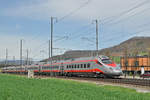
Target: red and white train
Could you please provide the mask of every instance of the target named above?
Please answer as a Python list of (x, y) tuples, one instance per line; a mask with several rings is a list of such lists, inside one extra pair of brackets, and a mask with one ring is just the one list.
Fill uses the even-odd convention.
[(51, 64), (33, 65), (26, 67), (28, 66), (18, 67), (7, 67), (2, 69), (2, 72), (5, 73), (22, 73), (27, 74), (28, 70), (33, 70), (35, 74), (46, 74), (58, 76), (57, 75), (74, 76), (91, 76), (104, 77), (108, 76), (109, 77), (117, 77), (123, 74), (121, 69), (120, 66), (115, 63), (106, 56), (100, 55), (102, 56), (92, 57), (85, 57), (79, 58), (72, 60), (67, 60), (56, 62)]

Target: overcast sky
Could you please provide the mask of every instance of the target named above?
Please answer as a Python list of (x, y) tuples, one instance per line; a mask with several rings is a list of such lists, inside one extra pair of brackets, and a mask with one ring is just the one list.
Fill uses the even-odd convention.
[(9, 54), (9, 59), (12, 59), (14, 55), (19, 60), (19, 45), (20, 39), (23, 39), (23, 52), (24, 58), (26, 55), (26, 49), (29, 49), (29, 56), (36, 60), (42, 59), (48, 57), (48, 41), (50, 38), (50, 16), (57, 17), (57, 21), (54, 25), (54, 48), (63, 48), (60, 50), (54, 50), (55, 55), (60, 54), (67, 50), (95, 50), (95, 25), (94, 20), (98, 19), (99, 23), (99, 49), (105, 48), (116, 45), (132, 37), (137, 36), (150, 36), (150, 19), (149, 21), (150, 15), (150, 0), (0, 0), (0, 44), (1, 45), (0, 50), (0, 59), (5, 59), (5, 49), (8, 48)]

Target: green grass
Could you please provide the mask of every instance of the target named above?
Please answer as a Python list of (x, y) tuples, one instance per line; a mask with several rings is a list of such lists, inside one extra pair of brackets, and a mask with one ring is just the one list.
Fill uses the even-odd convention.
[(120, 64), (120, 57), (118, 56), (110, 56), (110, 57), (115, 63)]
[(138, 93), (134, 90), (120, 87), (108, 86), (102, 86), (89, 83), (83, 83), (72, 81), (56, 79), (28, 79), (24, 77), (21, 77), (13, 75), (4, 75), (0, 74), (0, 100), (150, 100), (150, 94), (148, 93)]

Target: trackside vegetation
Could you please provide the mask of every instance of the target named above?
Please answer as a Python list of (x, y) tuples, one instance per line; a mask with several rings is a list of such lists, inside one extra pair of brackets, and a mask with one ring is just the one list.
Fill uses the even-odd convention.
[(122, 87), (106, 86), (97, 85), (90, 83), (82, 83), (68, 80), (54, 79), (29, 79), (25, 77), (17, 76), (14, 75), (0, 74), (0, 100), (150, 100), (150, 93), (138, 93), (134, 90), (132, 89), (122, 88)]

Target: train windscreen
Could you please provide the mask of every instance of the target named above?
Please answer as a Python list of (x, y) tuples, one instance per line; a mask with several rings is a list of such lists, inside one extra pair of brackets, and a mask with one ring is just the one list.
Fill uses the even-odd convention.
[(102, 59), (102, 62), (105, 64), (112, 64), (112, 61), (109, 59)]

